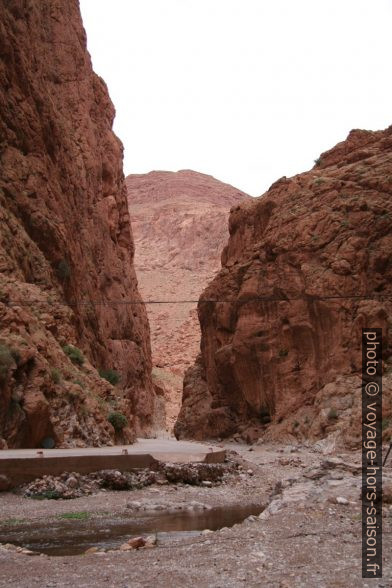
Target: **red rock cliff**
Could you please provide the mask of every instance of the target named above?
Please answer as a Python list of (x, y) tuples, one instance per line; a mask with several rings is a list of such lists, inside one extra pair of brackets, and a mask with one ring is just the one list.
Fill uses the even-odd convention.
[(175, 428), (176, 436), (199, 438), (225, 436), (238, 433), (249, 440), (264, 435), (268, 437), (343, 437), (345, 442), (355, 444), (359, 440), (361, 402), (359, 373), (361, 368), (361, 327), (383, 327), (385, 367), (384, 396), (385, 430), (391, 425), (391, 370), (387, 361), (391, 354), (392, 236), (392, 127), (382, 132), (352, 131), (346, 140), (322, 155), (312, 171), (293, 177), (280, 179), (260, 198), (239, 205), (230, 213), (230, 239), (222, 254), (222, 270), (201, 295), (198, 308), (202, 333), (201, 356), (185, 376), (182, 408)]
[[(134, 251), (122, 167), (122, 145), (111, 129), (115, 112), (103, 80), (93, 73), (77, 0), (1, 0), (0, 5), (0, 243), (0, 370), (1, 374), (0, 435), (12, 446), (38, 446), (44, 437), (54, 437), (57, 444), (98, 444), (114, 440), (114, 428), (106, 421), (109, 411), (125, 412), (130, 426), (125, 432), (128, 439), (136, 432), (146, 432), (151, 424), (154, 399), (152, 390), (149, 331), (145, 310), (138, 292), (133, 262)], [(122, 378), (116, 390), (99, 376), (94, 368), (114, 369)], [(74, 357), (72, 362), (63, 349), (64, 345), (77, 345), (87, 358), (83, 365)]]
[(197, 300), (205, 286), (209, 283), (220, 268), (220, 253), (227, 240), (227, 224), (230, 207), (250, 198), (247, 194), (208, 175), (189, 170), (182, 170), (177, 172), (155, 171), (147, 174), (131, 175), (126, 178), (129, 205), (135, 240), (135, 263), (141, 292), (145, 300), (173, 300), (181, 301), (173, 304), (149, 304), (147, 308), (151, 329), (154, 382), (165, 390), (167, 426), (171, 430), (180, 409), (183, 373), (192, 364), (200, 348), (200, 331), (197, 318), (196, 303), (183, 303), (188, 300)]

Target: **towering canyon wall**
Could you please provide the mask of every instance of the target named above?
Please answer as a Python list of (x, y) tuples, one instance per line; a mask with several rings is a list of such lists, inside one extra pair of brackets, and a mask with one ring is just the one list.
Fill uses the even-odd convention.
[(200, 346), (200, 330), (197, 318), (196, 303), (203, 289), (213, 278), (219, 269), (221, 251), (227, 240), (227, 224), (230, 207), (252, 198), (239, 190), (208, 175), (189, 170), (183, 170), (176, 172), (156, 171), (145, 174), (131, 175), (126, 178), (129, 205), (136, 247), (135, 262), (141, 292), (144, 300), (168, 301), (164, 304), (148, 304), (147, 310), (150, 323), (153, 364), (153, 379), (156, 386), (164, 391), (167, 428), (172, 429), (181, 404), (182, 382), (185, 369), (192, 365)]
[[(122, 169), (122, 145), (111, 129), (115, 112), (103, 80), (93, 73), (77, 0), (1, 0), (0, 5), (0, 300), (0, 434), (3, 446), (38, 446), (45, 437), (53, 437), (57, 445), (98, 444), (114, 441), (114, 428), (106, 421), (109, 411), (126, 413), (129, 424), (122, 437), (129, 440), (137, 433), (146, 433), (151, 426), (154, 407), (148, 323), (144, 307), (138, 292), (133, 262), (134, 249)], [(114, 369), (122, 379), (116, 389), (98, 375), (97, 369)], [(78, 346), (86, 359), (77, 358), (67, 345)]]
[(392, 127), (382, 132), (352, 131), (346, 140), (322, 155), (312, 171), (289, 178), (281, 178), (260, 198), (239, 205), (231, 213), (229, 224), (230, 239), (222, 254), (222, 269), (200, 297), (198, 311), (202, 334), (201, 355), (185, 376), (182, 407), (175, 429), (177, 437), (207, 438), (238, 434), (249, 440), (262, 436), (268, 438), (335, 437), (349, 444), (357, 444), (360, 434), (361, 394), (361, 327), (381, 327), (383, 331), (384, 379), (384, 430), (391, 430), (391, 414), (392, 238)]

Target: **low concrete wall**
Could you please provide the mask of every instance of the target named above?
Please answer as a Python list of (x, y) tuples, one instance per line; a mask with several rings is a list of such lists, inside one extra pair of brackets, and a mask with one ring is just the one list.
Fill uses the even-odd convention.
[(65, 472), (76, 472), (82, 474), (87, 474), (101, 470), (110, 469), (125, 471), (144, 468), (157, 469), (160, 462), (183, 463), (195, 462), (214, 463), (220, 463), (224, 461), (226, 452), (222, 450), (201, 455), (202, 454), (192, 456), (184, 454), (159, 454), (159, 460), (149, 454), (123, 454), (115, 455), (111, 454), (64, 456), (49, 456), (15, 457), (0, 458), (0, 474), (7, 476), (13, 488), (45, 475), (59, 475)]
[(226, 450), (219, 450), (221, 451), (216, 451), (206, 454), (206, 456), (204, 460), (203, 459), (204, 463), (213, 464), (219, 463), (223, 463), (225, 459), (226, 455)]
[(13, 487), (30, 481), (44, 475), (59, 475), (64, 472), (75, 472), (83, 474), (91, 473), (99, 470), (110, 469), (129, 471), (134, 469), (147, 468), (155, 469), (160, 463), (150, 455), (146, 454), (139, 455), (99, 455), (48, 457), (16, 458), (0, 459), (0, 474), (4, 474), (11, 482)]

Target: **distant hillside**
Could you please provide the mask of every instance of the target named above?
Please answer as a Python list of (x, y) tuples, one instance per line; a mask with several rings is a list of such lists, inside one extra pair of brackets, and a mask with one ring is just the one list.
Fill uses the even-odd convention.
[[(230, 208), (251, 197), (237, 189), (210, 176), (188, 170), (176, 172), (154, 171), (147, 174), (127, 176), (126, 180), (135, 246), (135, 262), (140, 290), (144, 300), (196, 301), (203, 290), (220, 268), (220, 256), (228, 238), (228, 219)], [(172, 304), (147, 305), (151, 329), (151, 337), (153, 354), (154, 374), (166, 391), (168, 406), (168, 420), (172, 423), (178, 411), (182, 388), (182, 376), (185, 370), (193, 361), (199, 350), (200, 332), (196, 310), (196, 303), (178, 303)], [(172, 374), (166, 374), (159, 368), (164, 368)]]

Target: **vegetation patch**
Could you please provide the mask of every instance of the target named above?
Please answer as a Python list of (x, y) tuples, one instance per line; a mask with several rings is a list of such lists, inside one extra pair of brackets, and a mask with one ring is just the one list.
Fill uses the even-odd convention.
[(118, 433), (120, 431), (129, 424), (128, 423), (126, 416), (120, 412), (111, 412), (108, 416), (108, 420), (109, 422)]
[(63, 281), (67, 280), (71, 277), (71, 272), (70, 267), (67, 261), (63, 259), (58, 263), (57, 270), (57, 274), (59, 278)]
[(337, 409), (331, 408), (328, 413), (328, 419), (331, 420), (336, 420), (338, 418), (338, 414), (336, 410)]
[(75, 384), (79, 386), (80, 388), (85, 389), (86, 387), (85, 383), (81, 380), (80, 379), (76, 379), (72, 382)]
[(57, 518), (69, 520), (86, 520), (90, 518), (90, 513), (89, 513), (85, 511), (81, 511), (79, 512), (72, 512), (64, 513), (57, 515)]
[(56, 384), (59, 384), (61, 380), (61, 374), (60, 370), (56, 368), (52, 368), (50, 373), (52, 381)]
[(65, 345), (63, 348), (64, 353), (67, 355), (74, 364), (81, 366), (84, 364), (85, 359), (80, 349), (72, 345)]
[(54, 490), (48, 490), (32, 495), (31, 494), (31, 498), (38, 500), (46, 500), (44, 499), (52, 500), (56, 500), (62, 498), (62, 497), (58, 491)]
[(121, 378), (121, 374), (116, 371), (117, 370), (111, 369), (106, 369), (108, 370), (100, 369), (99, 372), (100, 377), (108, 381), (108, 382), (114, 386), (120, 382)]
[(13, 356), (12, 351), (7, 345), (0, 344), (0, 382), (4, 382), (7, 378), (9, 370), (12, 364), (13, 365), (15, 360)]

